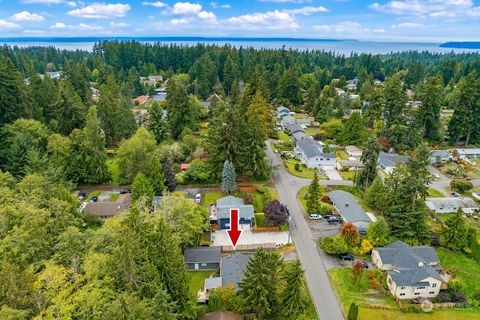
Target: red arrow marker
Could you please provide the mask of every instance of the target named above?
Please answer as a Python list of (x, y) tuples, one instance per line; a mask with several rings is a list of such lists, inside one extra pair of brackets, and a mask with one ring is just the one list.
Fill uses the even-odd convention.
[(230, 228), (227, 232), (232, 243), (233, 248), (235, 249), (240, 236), (243, 230), (239, 230), (239, 210), (237, 209), (231, 209), (230, 212)]

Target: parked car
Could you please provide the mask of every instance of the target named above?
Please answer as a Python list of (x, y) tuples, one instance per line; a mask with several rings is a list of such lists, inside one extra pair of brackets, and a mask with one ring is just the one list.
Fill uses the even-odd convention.
[(124, 189), (119, 192), (121, 194), (126, 194), (131, 192), (131, 189)]
[(451, 195), (454, 197), (461, 197), (461, 195), (460, 194), (456, 192), (452, 192)]
[(432, 176), (437, 179), (440, 179), (440, 175), (437, 173), (433, 173)]
[(341, 260), (350, 261), (354, 261), (354, 257), (352, 255), (348, 254), (340, 254), (339, 256)]
[(202, 195), (201, 193), (197, 193), (195, 196), (195, 202), (199, 204), (200, 202), (201, 204), (202, 199)]
[(90, 202), (98, 202), (98, 198), (99, 197), (95, 196), (91, 198), (90, 197)]
[(332, 224), (333, 223), (341, 223), (342, 221), (342, 219), (338, 217), (334, 216), (332, 217), (328, 219), (327, 218), (327, 222)]
[(471, 177), (467, 177), (466, 179), (467, 181), (471, 181), (473, 179)]
[(84, 200), (87, 196), (87, 194), (83, 192), (79, 192), (78, 195), (77, 199), (80, 201)]
[(323, 215), (323, 218), (327, 220), (333, 217), (334, 217), (336, 216), (332, 215), (326, 214), (328, 215)]
[[(362, 265), (362, 266), (364, 269), (368, 269), (369, 267), (368, 263), (365, 261), (361, 261)], [(357, 261), (352, 261), (352, 265), (354, 265), (356, 262)]]
[(322, 219), (322, 216), (318, 214), (309, 214), (309, 219), (312, 220), (318, 220)]

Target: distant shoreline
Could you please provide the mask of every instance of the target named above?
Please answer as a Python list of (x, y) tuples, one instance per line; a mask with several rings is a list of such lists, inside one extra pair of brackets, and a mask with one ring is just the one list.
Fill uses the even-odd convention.
[(441, 43), (440, 47), (447, 48), (466, 49), (480, 49), (480, 42), (447, 42), (442, 44)]
[(328, 39), (306, 38), (291, 38), (285, 37), (273, 38), (249, 37), (245, 38), (239, 37), (11, 37), (9, 38), (0, 38), (0, 42), (8, 43), (11, 42), (55, 42), (59, 43), (82, 42), (116, 41), (114, 40), (123, 41), (127, 41), (134, 40), (142, 42), (169, 41), (167, 42), (178, 41), (222, 41), (243, 42), (247, 41), (252, 42), (276, 42), (280, 41), (291, 42), (353, 42), (359, 41), (354, 39)]

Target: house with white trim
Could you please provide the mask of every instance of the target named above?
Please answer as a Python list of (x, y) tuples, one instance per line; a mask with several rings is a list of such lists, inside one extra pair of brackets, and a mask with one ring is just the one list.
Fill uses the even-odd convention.
[(298, 158), (307, 168), (314, 169), (314, 168), (319, 169), (323, 168), (324, 169), (335, 168), (336, 164), (336, 154), (332, 153), (323, 153), (323, 147), (316, 141), (312, 139), (301, 139), (296, 142), (296, 146), (294, 149), (295, 153)]

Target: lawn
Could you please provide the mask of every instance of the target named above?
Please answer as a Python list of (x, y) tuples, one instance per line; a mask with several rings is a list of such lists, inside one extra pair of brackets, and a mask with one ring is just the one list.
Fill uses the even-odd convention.
[(112, 202), (116, 202), (118, 199), (120, 195), (120, 193), (112, 193), (110, 196), (109, 201)]
[(285, 143), (290, 143), (291, 141), (291, 137), (289, 135), (282, 131), (278, 132), (278, 140), (279, 140)]
[(334, 150), (335, 153), (337, 157), (337, 159), (344, 160), (348, 160), (349, 157), (347, 152), (343, 150)]
[(215, 204), (217, 200), (227, 195), (221, 192), (206, 192), (204, 193), (203, 194), (203, 198), (202, 202), (206, 205)]
[(101, 192), (100, 190), (96, 190), (91, 192), (88, 194), (88, 196), (85, 201), (90, 201), (91, 199), (91, 198), (100, 196)]
[(187, 281), (188, 281), (189, 290), (191, 294), (196, 296), (199, 290), (203, 290), (204, 286), (204, 282), (206, 278), (210, 277), (214, 272), (210, 271), (191, 271), (187, 273), (188, 277)]
[(374, 290), (369, 287), (367, 275), (365, 273), (358, 285), (352, 281), (352, 269), (348, 267), (346, 268), (335, 268), (328, 271), (331, 282), (342, 305), (345, 316), (347, 314), (351, 303), (354, 302), (359, 306), (359, 315), (358, 319), (363, 320), (377, 319), (388, 320), (404, 319), (407, 320), (441, 320), (462, 319), (471, 320), (479, 318), (479, 313), (471, 310), (447, 309), (435, 311), (431, 313), (405, 313), (400, 311), (397, 304), (389, 293), (381, 288), (378, 290)]
[(110, 174), (111, 178), (111, 184), (114, 185), (121, 185), (122, 183), (120, 168), (118, 158), (108, 158), (106, 161), (107, 168)]
[[(298, 198), (300, 201), (300, 202), (305, 210), (306, 212), (306, 204), (307, 200), (305, 199), (305, 195), (307, 192), (309, 187), (307, 186), (308, 187), (304, 187), (299, 191)], [(322, 205), (325, 206), (331, 207), (332, 205), (329, 203), (327, 203), (321, 202)], [(322, 194), (322, 197), (326, 195), (328, 195), (326, 191)]]
[[(285, 160), (284, 162), (289, 172), (290, 173), (298, 177), (302, 178), (313, 179), (314, 173), (316, 170), (307, 168), (297, 160), (293, 160), (289, 159), (290, 160)], [(322, 172), (317, 170), (317, 172), (319, 179), (327, 179), (327, 178)], [(295, 166), (296, 162), (300, 164), (300, 170), (302, 171), (297, 171), (295, 170)]]
[(441, 266), (447, 269), (454, 270), (455, 276), (458, 279), (462, 282), (464, 286), (464, 290), (463, 290), (467, 297), (467, 299), (472, 299), (476, 292), (480, 291), (480, 264), (473, 259), (469, 258), (465, 254), (458, 252), (454, 252), (439, 248), (436, 251), (439, 257)]
[(350, 171), (339, 171), (339, 173), (342, 177), (344, 180), (348, 180), (353, 181), (356, 175), (356, 172), (352, 170), (348, 170)]
[(321, 131), (319, 127), (308, 127), (305, 129), (305, 133), (310, 136), (313, 136), (317, 134)]
[(427, 191), (429, 197), (437, 198), (441, 198), (446, 196), (444, 195), (439, 191), (435, 189), (429, 188)]

